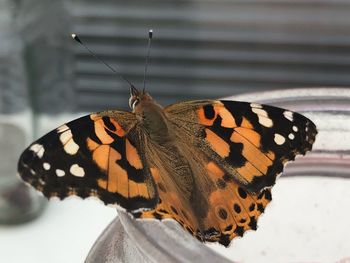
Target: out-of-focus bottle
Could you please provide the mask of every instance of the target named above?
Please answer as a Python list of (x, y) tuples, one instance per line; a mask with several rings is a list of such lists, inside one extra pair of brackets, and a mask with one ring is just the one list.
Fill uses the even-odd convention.
[(12, 1), (1, 1), (0, 6), (0, 224), (15, 224), (28, 221), (40, 214), (43, 209), (45, 202), (35, 191), (28, 187), (21, 181), (17, 175), (17, 164), (18, 158), (21, 152), (31, 140), (33, 128), (32, 115), (28, 90), (28, 80), (24, 62), (24, 44), (20, 36), (19, 31), (16, 25), (17, 5), (20, 2)]

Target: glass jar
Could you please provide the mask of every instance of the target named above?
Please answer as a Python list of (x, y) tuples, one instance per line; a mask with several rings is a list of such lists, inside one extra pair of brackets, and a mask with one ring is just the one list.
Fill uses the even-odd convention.
[[(302, 248), (309, 244), (311, 238), (319, 236), (318, 247), (322, 247), (323, 251), (319, 250), (313, 260), (322, 261), (331, 261), (325, 251), (332, 249), (339, 259), (347, 257), (348, 249), (340, 244), (348, 238), (340, 235), (331, 241), (333, 245), (326, 248), (323, 245), (332, 234), (332, 230), (319, 233), (312, 232), (308, 234), (308, 229), (320, 229), (325, 222), (311, 216), (320, 213), (326, 215), (326, 209), (333, 203), (318, 203), (311, 199), (299, 199), (299, 203), (309, 202), (310, 206), (317, 204), (319, 208), (312, 209), (309, 215), (301, 214), (297, 209), (293, 216), (296, 220), (302, 216), (312, 218), (311, 225), (302, 226), (283, 219), (288, 207), (279, 207), (279, 210), (271, 211), (267, 208), (262, 218), (269, 217), (269, 220), (261, 220), (264, 226), (258, 227), (258, 231), (251, 231), (241, 239), (233, 239), (233, 249), (228, 249), (218, 245), (205, 245), (193, 238), (174, 221), (149, 221), (133, 220), (125, 211), (118, 211), (119, 215), (106, 229), (101, 235), (92, 248), (85, 262), (95, 262), (99, 260), (109, 260), (115, 262), (171, 262), (229, 262), (236, 260), (249, 259), (253, 261), (258, 258), (267, 262), (275, 260), (282, 262), (309, 259), (312, 252)], [(331, 179), (339, 188), (334, 189), (312, 188), (305, 192), (318, 192), (322, 195), (330, 195), (333, 191), (346, 187), (347, 179), (350, 179), (350, 157), (349, 153), (350, 145), (350, 89), (336, 89), (320, 88), (318, 89), (306, 89), (270, 91), (239, 95), (229, 99), (263, 103), (282, 107), (302, 113), (314, 121), (318, 129), (318, 133), (312, 152), (288, 164), (283, 175), (273, 189), (289, 177), (298, 178), (303, 181), (311, 178), (314, 185), (323, 177)], [(270, 207), (277, 204), (285, 192), (289, 199), (298, 200), (297, 189), (286, 185), (277, 196), (272, 195), (274, 200)], [(298, 242), (294, 242), (290, 237), (283, 236), (283, 232), (276, 233), (276, 229), (295, 229), (301, 231), (293, 233), (298, 237)], [(347, 197), (336, 199), (340, 207), (335, 207), (341, 214), (343, 207), (348, 207)], [(346, 226), (348, 218), (344, 215), (344, 219), (337, 218), (337, 227)], [(269, 245), (284, 241), (290, 244), (282, 249), (279, 245), (275, 248)], [(285, 252), (293, 249), (294, 254)], [(300, 242), (299, 250), (294, 250)], [(270, 217), (269, 212), (273, 213)]]

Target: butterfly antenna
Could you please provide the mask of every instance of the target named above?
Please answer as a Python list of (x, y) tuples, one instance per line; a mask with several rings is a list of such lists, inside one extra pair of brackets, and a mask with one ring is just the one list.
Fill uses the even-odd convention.
[(146, 80), (147, 71), (148, 67), (149, 58), (150, 56), (151, 42), (153, 35), (153, 31), (151, 28), (149, 31), (148, 44), (147, 53), (145, 61), (144, 73), (143, 86), (143, 93), (145, 92)]
[(74, 40), (84, 47), (96, 60), (103, 64), (107, 67), (121, 79), (129, 84), (131, 88), (135, 88), (133, 84), (127, 79), (121, 75), (121, 74), (108, 64), (97, 56), (94, 52), (87, 47), (76, 34), (72, 33), (71, 36)]

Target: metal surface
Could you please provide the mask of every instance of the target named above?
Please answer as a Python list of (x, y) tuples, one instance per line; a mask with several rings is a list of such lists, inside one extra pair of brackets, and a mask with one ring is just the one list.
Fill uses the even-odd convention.
[[(335, 177), (350, 178), (350, 91), (346, 89), (337, 89), (321, 88), (315, 89), (289, 90), (255, 93), (232, 97), (231, 99), (257, 102), (271, 104), (300, 112), (314, 121), (318, 128), (319, 133), (316, 139), (313, 151), (291, 163), (287, 165), (284, 176), (308, 176), (313, 175)], [(228, 262), (227, 260), (193, 238), (173, 221), (167, 221), (163, 224), (156, 221), (135, 221), (123, 211), (119, 211), (119, 216), (106, 230), (96, 242), (87, 258), (87, 262), (106, 262), (101, 259), (108, 258), (112, 262), (140, 262), (140, 255), (144, 262)], [(106, 249), (106, 243), (110, 249)]]

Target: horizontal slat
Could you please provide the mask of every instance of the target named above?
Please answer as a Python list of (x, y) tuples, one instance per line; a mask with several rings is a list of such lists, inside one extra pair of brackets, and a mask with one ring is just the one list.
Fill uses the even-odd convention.
[[(349, 2), (345, 1), (337, 4), (333, 1), (323, 2), (324, 4), (315, 5), (312, 1), (299, 1), (300, 5), (295, 1), (289, 5), (281, 1), (273, 3), (269, 5), (264, 1), (227, 1), (188, 1), (183, 3), (164, 1), (128, 1), (127, 5), (124, 1), (103, 1), (103, 4), (89, 1), (83, 1), (84, 5), (79, 5), (79, 8), (71, 8), (73, 16), (80, 18), (97, 18), (108, 19), (125, 18), (130, 20), (137, 19), (149, 19), (166, 21), (170, 20), (191, 22), (202, 22), (210, 24), (222, 23), (231, 24), (235, 22), (249, 24), (255, 24), (259, 23), (276, 25), (294, 24), (305, 25), (305, 23), (313, 23), (318, 26), (329, 25), (347, 24), (349, 18), (346, 14), (349, 7)], [(328, 18), (332, 18), (331, 24)]]
[[(202, 47), (198, 49), (195, 47), (175, 47), (160, 45), (153, 43), (153, 48), (151, 54), (151, 61), (160, 61), (170, 63), (176, 63), (180, 61), (188, 62), (189, 61), (207, 61), (221, 63), (237, 63), (241, 62), (264, 63), (281, 63), (302, 65), (310, 65), (314, 64), (321, 65), (330, 65), (335, 66), (339, 65), (348, 66), (350, 65), (350, 50), (348, 50), (349, 53), (339, 52), (328, 53), (330, 49), (325, 49), (321, 50), (317, 49), (309, 52), (294, 50), (275, 50), (249, 49), (249, 46), (243, 50), (237, 49), (233, 50), (228, 48), (220, 49), (216, 49), (208, 47)], [(143, 62), (145, 54), (145, 45), (140, 45), (134, 46), (118, 45), (102, 43), (92, 43), (88, 46), (102, 58), (106, 61), (109, 60), (115, 61), (136, 60)], [(79, 60), (92, 60), (91, 55), (87, 54), (86, 50), (76, 47), (75, 52)]]
[[(323, 71), (316, 71), (311, 68), (303, 68), (289, 69), (276, 66), (274, 67), (261, 67), (253, 65), (248, 69), (240, 66), (232, 67), (210, 67), (206, 65), (195, 67), (183, 67), (175, 65), (166, 65), (152, 65), (152, 69), (148, 71), (150, 77), (159, 78), (178, 78), (191, 80), (199, 79), (203, 79), (207, 80), (211, 79), (227, 81), (231, 81), (235, 79), (241, 79), (265, 81), (278, 82), (286, 82), (291, 80), (302, 81), (306, 83), (315, 83), (324, 82), (326, 85), (329, 80), (340, 82), (345, 81), (349, 79), (349, 75), (347, 71), (341, 72), (338, 70), (332, 70), (328, 69)], [(100, 74), (104, 76), (112, 75), (115, 73), (106, 71), (106, 69), (93, 62), (89, 63), (85, 63), (79, 62), (76, 69), (78, 74), (91, 76)], [(137, 65), (129, 63), (119, 63), (118, 67), (121, 73), (126, 76), (133, 76), (137, 78), (143, 78), (143, 65)], [(111, 67), (115, 66), (112, 62)]]
[[(72, 1), (66, 3), (69, 11), (72, 15), (73, 29), (98, 56), (115, 68), (138, 87), (142, 86), (147, 40), (147, 29), (154, 28), (154, 34), (147, 80), (147, 88), (162, 105), (181, 99), (214, 98), (245, 92), (287, 87), (338, 86), (346, 86), (350, 84), (349, 68), (350, 64), (350, 15), (350, 2), (342, 1), (291, 1), (287, 0), (275, 1), (204, 0), (184, 1), (106, 1)], [(80, 45), (72, 46), (75, 60), (75, 93), (77, 97), (77, 107), (85, 110), (109, 107), (118, 108), (118, 104), (127, 106), (128, 86), (104, 66), (95, 60)]]
[[(175, 29), (159, 30), (158, 40), (204, 42), (253, 42), (257, 44), (264, 43), (289, 44), (310, 45), (324, 45), (329, 44), (342, 46), (350, 44), (350, 36), (345, 31), (337, 32), (332, 31), (325, 35), (323, 34), (315, 34), (315, 32), (307, 32), (303, 33), (297, 32), (287, 32), (283, 30), (276, 31), (254, 30), (249, 31), (232, 28), (231, 30), (214, 30), (210, 31), (206, 29), (198, 30), (194, 26), (192, 30), (188, 29)], [(81, 26), (77, 26), (74, 31), (82, 35), (99, 37), (104, 38), (112, 38), (115, 36), (129, 38), (135, 38), (135, 36), (145, 36), (146, 27), (133, 28), (120, 26), (101, 26), (97, 25), (87, 27)]]

